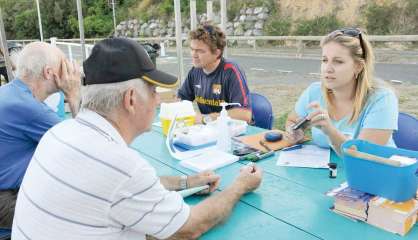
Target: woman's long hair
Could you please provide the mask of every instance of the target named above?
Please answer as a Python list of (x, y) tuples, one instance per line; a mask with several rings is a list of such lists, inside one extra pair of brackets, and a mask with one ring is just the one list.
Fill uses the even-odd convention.
[[(350, 29), (354, 31), (358, 30), (358, 36), (346, 33), (344, 29), (341, 30), (337, 30), (329, 34), (323, 38), (320, 45), (322, 47), (328, 43), (335, 42), (345, 47), (350, 51), (355, 63), (360, 64), (362, 70), (359, 73), (355, 78), (355, 82), (354, 105), (352, 114), (349, 121), (350, 124), (356, 121), (359, 117), (367, 101), (368, 97), (374, 88), (374, 54), (370, 43), (367, 38), (367, 35), (359, 29)], [(326, 102), (328, 111), (331, 116), (335, 116), (335, 104), (332, 90), (326, 88), (324, 84), (322, 84), (322, 92)]]

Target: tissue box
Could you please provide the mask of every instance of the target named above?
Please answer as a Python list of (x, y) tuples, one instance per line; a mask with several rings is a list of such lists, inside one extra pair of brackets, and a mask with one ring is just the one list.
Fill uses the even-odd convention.
[(417, 183), (418, 179), (417, 175), (418, 162), (407, 166), (402, 166), (398, 167), (375, 162), (355, 157), (345, 153), (345, 149), (355, 146), (357, 150), (363, 152), (386, 158), (389, 158), (394, 155), (398, 155), (418, 159), (418, 152), (402, 149), (389, 147), (373, 144), (363, 140), (349, 140), (341, 146), (342, 150), (346, 176), (348, 184), (350, 187), (361, 191), (386, 198), (396, 202), (402, 202), (414, 198), (417, 190)]

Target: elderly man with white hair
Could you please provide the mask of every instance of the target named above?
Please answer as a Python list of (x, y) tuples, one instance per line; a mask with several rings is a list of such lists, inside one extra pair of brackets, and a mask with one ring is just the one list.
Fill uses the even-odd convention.
[(80, 86), (81, 81), (79, 67), (65, 59), (65, 55), (57, 47), (41, 42), (35, 42), (27, 45), (20, 53), (17, 63), (17, 78), (0, 88), (0, 211), (0, 228), (11, 228), (17, 193), (30, 160), (41, 138), (48, 129), (61, 121), (57, 114), (43, 103), (48, 96), (58, 91), (62, 91), (69, 102), (74, 117), (78, 110)]
[(140, 44), (132, 40), (120, 38), (104, 39), (95, 45), (90, 56), (84, 63), (85, 80), (86, 88), (83, 92), (82, 109), (75, 119), (66, 120), (50, 129), (41, 140), (31, 161), (19, 192), (13, 224), (12, 239), (42, 239), (47, 240), (66, 239), (89, 240), (144, 239), (147, 234), (163, 240), (170, 237), (185, 239), (197, 238), (203, 233), (227, 217), (235, 204), (242, 195), (257, 188), (261, 182), (262, 170), (256, 166), (243, 167), (235, 181), (224, 190), (192, 207), (185, 203), (177, 190), (210, 184), (209, 192), (215, 191), (221, 177), (210, 171), (191, 176), (158, 176), (154, 168), (134, 150), (128, 146), (135, 138), (150, 129), (159, 100), (156, 86), (173, 87), (177, 85), (177, 78), (157, 70), (144, 49)]

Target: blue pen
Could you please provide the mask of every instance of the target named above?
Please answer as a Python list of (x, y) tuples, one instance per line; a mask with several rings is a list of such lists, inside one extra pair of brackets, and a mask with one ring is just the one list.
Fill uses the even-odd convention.
[(301, 144), (297, 144), (295, 145), (281, 149), (281, 151), (289, 151), (299, 149), (301, 149), (303, 145)]

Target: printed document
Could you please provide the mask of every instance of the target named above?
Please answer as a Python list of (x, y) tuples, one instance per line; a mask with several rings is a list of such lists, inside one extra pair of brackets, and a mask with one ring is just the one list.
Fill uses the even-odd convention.
[(330, 149), (322, 148), (315, 145), (302, 145), (302, 148), (288, 151), (281, 151), (277, 161), (276, 165), (280, 166), (293, 167), (318, 168), (328, 168), (328, 164), (330, 160)]

